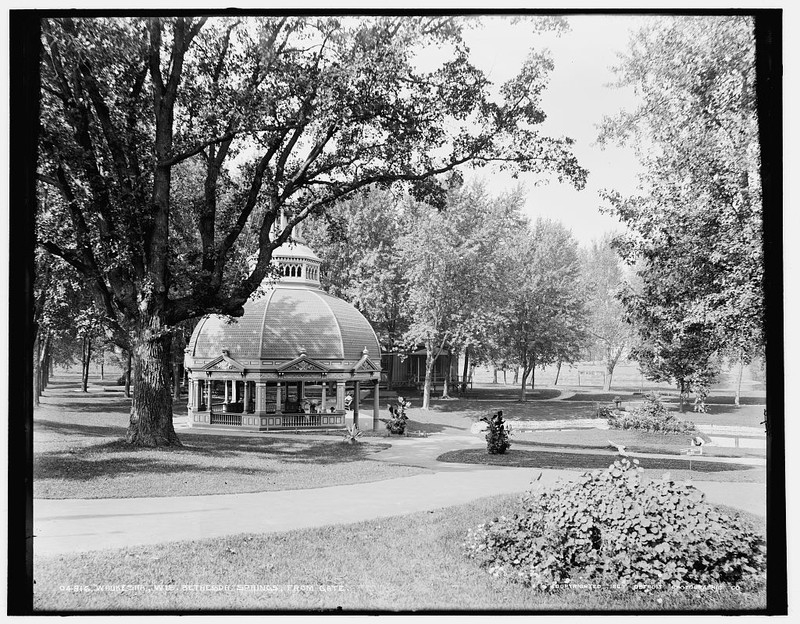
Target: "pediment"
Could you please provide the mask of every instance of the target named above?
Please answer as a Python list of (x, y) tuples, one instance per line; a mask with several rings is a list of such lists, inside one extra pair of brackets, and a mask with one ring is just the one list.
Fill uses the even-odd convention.
[(364, 355), (356, 364), (353, 368), (353, 372), (360, 372), (364, 371), (371, 372), (376, 372), (380, 371), (380, 367), (376, 366), (368, 356)]
[(276, 369), (280, 373), (291, 373), (295, 372), (300, 373), (326, 373), (329, 371), (329, 367), (319, 363), (305, 355), (302, 355)]
[(245, 366), (240, 363), (226, 354), (223, 354), (203, 366), (200, 370), (207, 371), (215, 371), (226, 372), (233, 371), (241, 373), (245, 372)]

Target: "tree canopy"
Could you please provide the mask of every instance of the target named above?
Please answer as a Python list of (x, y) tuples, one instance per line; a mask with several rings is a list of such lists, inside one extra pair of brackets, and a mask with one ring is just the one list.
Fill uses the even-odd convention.
[[(665, 354), (694, 352), (696, 364), (713, 361), (712, 353), (728, 352), (746, 360), (763, 350), (764, 275), (759, 140), (755, 93), (755, 47), (752, 18), (744, 16), (656, 17), (631, 40), (629, 50), (616, 69), (620, 84), (633, 86), (641, 99), (640, 107), (604, 121), (601, 141), (618, 141), (636, 150), (643, 165), (639, 193), (629, 198), (611, 191), (607, 195), (612, 211), (627, 225), (629, 231), (616, 242), (623, 257), (631, 264), (638, 263), (641, 288), (626, 292), (625, 307), (638, 332), (647, 369), (654, 375), (659, 362), (675, 360)], [(665, 367), (661, 372), (679, 384), (688, 379), (674, 367), (670, 375)]]
[[(545, 117), (539, 98), (553, 64), (546, 54), (532, 52), (517, 75), (492, 95), (487, 77), (472, 64), (461, 34), (469, 19), (436, 16), (320, 17), (183, 17), (167, 18), (55, 18), (42, 21), (40, 158), (37, 176), (60, 195), (38, 219), (38, 244), (71, 264), (85, 281), (115, 342), (133, 350), (135, 387), (128, 441), (143, 444), (178, 444), (172, 425), (169, 389), (170, 332), (177, 323), (209, 312), (241, 316), (244, 303), (270, 273), (272, 251), (289, 239), (293, 228), (307, 216), (364, 187), (407, 181), (417, 197), (436, 203), (444, 196), (432, 177), (463, 165), (496, 162), (519, 170), (554, 175), (581, 187), (586, 177), (571, 152), (569, 139), (548, 137), (537, 130)], [(431, 68), (418, 61), (417, 51), (433, 45), (447, 51), (446, 59)], [(285, 229), (274, 232), (280, 213), (289, 216)]]

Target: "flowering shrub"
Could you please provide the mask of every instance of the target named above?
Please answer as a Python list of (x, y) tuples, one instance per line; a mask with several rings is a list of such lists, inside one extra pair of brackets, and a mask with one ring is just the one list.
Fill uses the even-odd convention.
[(623, 429), (638, 429), (651, 432), (670, 433), (683, 433), (696, 430), (694, 423), (677, 418), (667, 410), (656, 394), (652, 393), (646, 396), (642, 404), (631, 412), (613, 411), (607, 410), (609, 424), (612, 428)]
[(660, 482), (644, 481), (637, 460), (621, 458), (604, 470), (585, 473), (575, 480), (538, 495), (530, 493), (522, 500), (524, 508), (512, 518), (500, 517), (470, 530), (465, 544), (466, 552), (492, 575), (539, 589), (552, 590), (569, 583), (591, 583), (618, 587), (624, 590), (676, 589), (687, 584), (736, 583), (765, 571), (765, 542), (737, 517), (731, 518), (705, 502), (703, 493), (688, 484), (678, 484), (666, 478)]
[(491, 414), (487, 417), (481, 418), (481, 421), (488, 423), (488, 428), (486, 436), (488, 454), (504, 454), (507, 449), (511, 446), (509, 439), (509, 433), (502, 416), (502, 409)]

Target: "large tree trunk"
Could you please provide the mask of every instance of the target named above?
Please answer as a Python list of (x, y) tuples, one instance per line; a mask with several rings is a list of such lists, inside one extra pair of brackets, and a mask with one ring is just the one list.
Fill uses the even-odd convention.
[(172, 406), (170, 376), (171, 366), (171, 335), (163, 329), (159, 318), (155, 317), (144, 323), (132, 345), (133, 373), (133, 394), (130, 417), (130, 422), (126, 438), (127, 442), (134, 445), (151, 447), (166, 446), (181, 446), (172, 423)]
[(559, 360), (557, 364), (557, 369), (555, 379), (553, 385), (557, 387), (558, 380), (560, 375), (560, 371), (562, 366), (562, 361)]
[(105, 348), (104, 346), (101, 350), (100, 371), (100, 377), (101, 381), (104, 380), (104, 364)]
[(498, 382), (497, 374), (498, 370), (497, 368), (493, 368), (493, 378), (492, 382), (493, 384), (497, 384)]
[(516, 385), (518, 383), (519, 379), (519, 367), (515, 367), (514, 372), (514, 378), (513, 383)]

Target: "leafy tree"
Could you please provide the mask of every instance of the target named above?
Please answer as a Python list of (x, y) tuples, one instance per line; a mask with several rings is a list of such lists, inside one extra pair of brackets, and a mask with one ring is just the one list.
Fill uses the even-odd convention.
[[(668, 377), (681, 388), (695, 374), (706, 380), (714, 375), (709, 363), (722, 353), (734, 354), (744, 363), (763, 350), (763, 282), (762, 211), (759, 171), (760, 161), (755, 93), (753, 20), (747, 16), (656, 17), (633, 38), (628, 52), (616, 69), (620, 84), (634, 86), (641, 98), (641, 107), (605, 121), (600, 140), (617, 141), (636, 149), (643, 166), (638, 194), (630, 198), (609, 191), (610, 210), (628, 226), (628, 233), (616, 242), (625, 260), (639, 263), (640, 289), (627, 292), (625, 299), (627, 314), (637, 329), (642, 348), (635, 350), (651, 376)], [(695, 357), (691, 367), (666, 364)]]
[(403, 304), (407, 295), (407, 283), (404, 267), (400, 257), (399, 240), (406, 228), (406, 218), (400, 198), (387, 189), (368, 188), (332, 206), (324, 215), (310, 219), (303, 233), (323, 261), (321, 281), (327, 291), (350, 302), (365, 315), (375, 330), (381, 344), (387, 351), (397, 351), (408, 323)]
[(526, 401), (526, 388), (528, 379), (537, 367), (560, 362), (575, 362), (587, 340), (584, 298), (580, 290), (580, 267), (577, 243), (571, 233), (561, 223), (539, 218), (530, 232), (522, 234), (507, 250), (513, 260), (513, 286), (507, 289), (505, 320), (500, 329), (499, 345), (506, 358), (521, 368), (520, 387), (520, 401)]
[(589, 247), (582, 255), (582, 272), (584, 287), (587, 295), (588, 331), (595, 344), (603, 355), (606, 371), (604, 391), (610, 390), (614, 370), (619, 360), (630, 344), (632, 336), (631, 326), (626, 322), (625, 310), (619, 297), (624, 281), (624, 274), (621, 259), (612, 245), (613, 235), (607, 234), (591, 243)]
[[(243, 305), (270, 272), (272, 251), (287, 241), (297, 223), (364, 187), (406, 180), (420, 198), (442, 199), (433, 177), (467, 163), (481, 165), (495, 161), (520, 170), (553, 174), (581, 185), (586, 175), (570, 152), (570, 140), (545, 137), (536, 130), (545, 117), (538, 100), (553, 64), (547, 55), (532, 52), (518, 75), (492, 94), (487, 78), (471, 64), (460, 31), (470, 21), (454, 17), (183, 17), (171, 18), (61, 18), (42, 21), (40, 178), (62, 196), (60, 217), (38, 231), (40, 245), (69, 262), (80, 273), (107, 319), (114, 341), (133, 352), (134, 386), (128, 442), (144, 445), (180, 444), (172, 426), (169, 374), (172, 330), (177, 323), (209, 313), (242, 315)], [(414, 55), (427, 46), (439, 46), (448, 58), (430, 70), (420, 67)], [(195, 167), (203, 182), (198, 195), (177, 187), (180, 169)], [(273, 227), (282, 210), (289, 218), (286, 227), (273, 236)], [(256, 248), (255, 263), (245, 262)]]
[[(449, 369), (449, 358), (468, 346), (480, 342), (488, 326), (495, 324), (499, 314), (502, 288), (506, 282), (499, 263), (501, 244), (518, 228), (519, 218), (517, 212), (522, 199), (519, 193), (494, 199), (490, 198), (481, 182), (451, 189), (445, 210), (439, 211), (429, 205), (418, 205), (409, 230), (401, 239), (400, 248), (408, 282), (407, 314), (411, 322), (404, 338), (410, 346), (424, 345), (426, 352), (426, 374), (423, 395), (423, 409), (429, 407), (433, 368), (437, 357), (447, 348)], [(443, 387), (443, 397), (447, 396), (449, 390), (447, 378)]]

